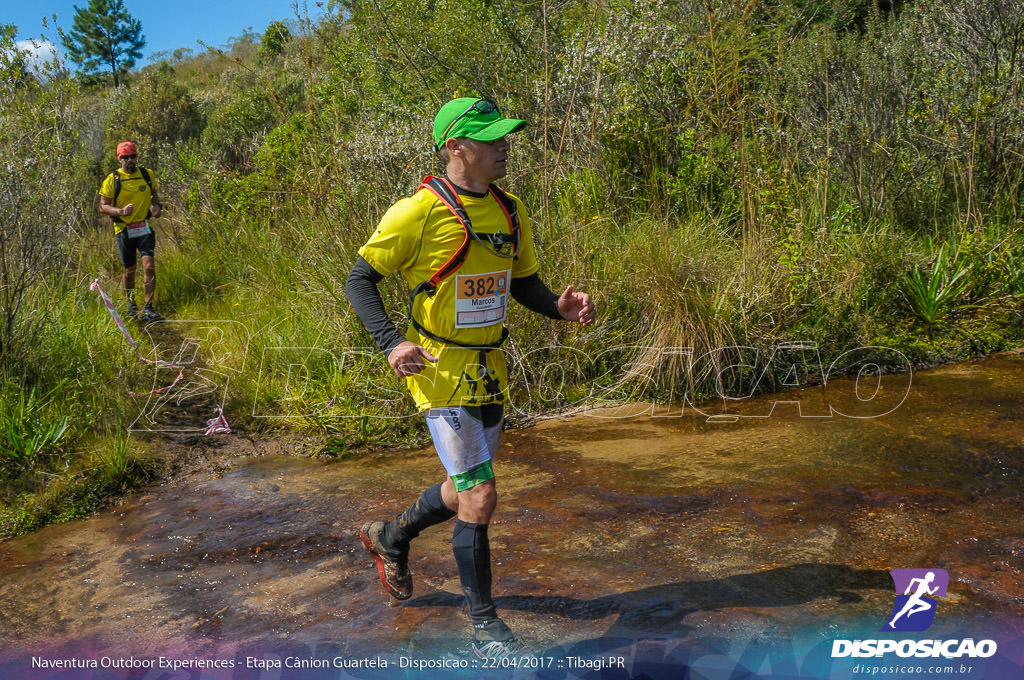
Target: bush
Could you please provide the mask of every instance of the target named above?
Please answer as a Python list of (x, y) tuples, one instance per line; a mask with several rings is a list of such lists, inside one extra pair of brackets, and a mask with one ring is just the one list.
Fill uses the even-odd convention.
[(161, 166), (161, 159), (153, 154), (153, 150), (161, 147), (163, 143), (174, 145), (188, 140), (200, 134), (205, 124), (198, 105), (187, 88), (176, 82), (174, 70), (167, 62), (161, 62), (157, 67), (144, 72), (131, 86), (113, 90), (108, 106), (106, 121), (105, 167), (117, 167), (118, 163), (114, 153), (117, 142), (129, 139), (140, 143), (140, 151), (155, 168)]

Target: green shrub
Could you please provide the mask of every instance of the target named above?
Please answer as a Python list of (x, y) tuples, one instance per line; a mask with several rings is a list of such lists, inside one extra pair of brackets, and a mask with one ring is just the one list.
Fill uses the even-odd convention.
[(6, 470), (15, 474), (31, 472), (44, 462), (45, 457), (59, 452), (70, 434), (70, 415), (63, 411), (74, 399), (74, 394), (63, 393), (64, 385), (59, 385), (41, 396), (33, 387), (26, 392), (15, 380), (7, 380), (0, 384), (0, 471)]
[(934, 327), (952, 311), (959, 308), (957, 304), (963, 297), (971, 284), (970, 275), (972, 269), (964, 263), (959, 250), (947, 243), (942, 243), (937, 248), (930, 273), (926, 275), (922, 273), (921, 269), (917, 263), (903, 281), (903, 292), (910, 307), (920, 322), (924, 325), (930, 338)]

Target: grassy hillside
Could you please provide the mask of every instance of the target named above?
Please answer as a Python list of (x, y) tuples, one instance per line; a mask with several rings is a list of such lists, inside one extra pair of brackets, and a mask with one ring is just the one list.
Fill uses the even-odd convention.
[[(332, 2), (333, 15), (316, 24), (300, 18), (239, 40), (230, 50), (177, 56), (136, 72), (127, 87), (87, 86), (62, 73), (42, 83), (21, 73), (7, 50), (0, 59), (0, 163), (4, 164), (0, 224), (0, 536), (75, 515), (147, 480), (155, 467), (146, 437), (124, 435), (145, 404), (128, 392), (152, 381), (153, 370), (136, 359), (87, 285), (95, 278), (116, 294), (120, 268), (109, 222), (95, 215), (99, 182), (115, 166), (115, 142), (132, 138), (159, 179), (167, 215), (157, 221), (158, 308), (172, 320), (216, 320), (229, 329), (219, 341), (232, 377), (225, 408), (232, 422), (252, 433), (284, 427), (320, 433), (333, 454), (373, 444), (399, 445), (421, 435), (421, 426), (381, 359), (349, 351), (372, 346), (344, 298), (343, 283), (358, 250), (386, 208), (439, 168), (429, 146), (432, 115), (451, 96), (487, 96), (530, 125), (515, 137), (508, 187), (529, 205), (544, 276), (553, 289), (572, 283), (594, 295), (602, 317), (592, 332), (517, 313), (507, 353), (521, 376), (510, 398), (518, 413), (531, 413), (582, 400), (592, 394), (682, 400), (714, 396), (722, 368), (746, 363), (725, 376), (735, 395), (782, 385), (774, 365), (756, 382), (779, 343), (814, 343), (823, 366), (862, 345), (895, 348), (917, 366), (954, 360), (1021, 344), (1024, 271), (1020, 211), (1024, 163), (1024, 6), (995, 0), (981, 13), (950, 0), (876, 4), (865, 0), (768, 2), (636, 1), (608, 3), (414, 0), (398, 4)], [(399, 320), (408, 294), (396, 279), (386, 282), (385, 299)], [(148, 336), (137, 329), (143, 353), (155, 352)]]

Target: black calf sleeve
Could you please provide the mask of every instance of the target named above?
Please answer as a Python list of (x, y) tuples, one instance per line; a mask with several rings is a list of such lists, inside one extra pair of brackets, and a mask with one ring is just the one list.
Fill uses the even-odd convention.
[(421, 531), (431, 526), (447, 521), (456, 515), (455, 511), (451, 509), (444, 503), (441, 492), (442, 483), (438, 483), (424, 491), (412, 506), (393, 520), (386, 524), (382, 542), (390, 551), (394, 551), (395, 555), (407, 553), (410, 541), (419, 535)]
[(491, 595), (491, 582), (492, 582), (488, 533), (488, 525), (467, 523), (457, 519), (453, 531), (452, 546), (459, 573), (461, 584), (469, 606), (470, 617), (476, 622), (495, 618), (497, 614)]

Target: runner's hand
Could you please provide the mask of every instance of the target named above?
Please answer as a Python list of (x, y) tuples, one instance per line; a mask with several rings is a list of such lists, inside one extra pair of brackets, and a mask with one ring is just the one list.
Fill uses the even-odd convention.
[(131, 202), (122, 208), (120, 212), (121, 216), (127, 216), (131, 214), (134, 210), (134, 206)]
[(579, 322), (585, 326), (591, 325), (595, 321), (596, 311), (591, 298), (589, 294), (582, 292), (575, 292), (570, 284), (558, 299), (557, 304), (558, 310), (564, 319)]
[(412, 376), (423, 370), (427, 365), (424, 360), (435, 363), (438, 359), (424, 348), (410, 341), (404, 341), (392, 349), (388, 356), (388, 361), (397, 376), (401, 378)]

